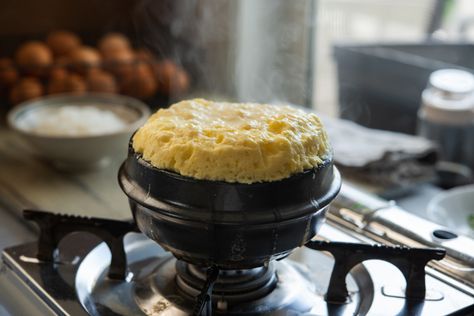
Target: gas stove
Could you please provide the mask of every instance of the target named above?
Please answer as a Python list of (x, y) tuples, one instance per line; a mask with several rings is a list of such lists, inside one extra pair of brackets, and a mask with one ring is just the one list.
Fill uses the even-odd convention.
[(38, 242), (20, 245), (4, 250), (0, 278), (2, 303), (16, 315), (289, 315), (471, 315), (474, 311), (474, 240), (456, 235), (444, 228), (407, 213), (391, 203), (370, 196), (345, 185), (332, 207), (316, 239), (297, 249), (288, 257), (278, 261), (272, 260), (260, 267), (243, 270), (220, 270), (216, 267), (201, 267), (178, 260), (153, 241), (139, 233), (134, 223), (92, 218), (77, 217), (30, 211), (25, 213), (25, 217), (36, 222), (42, 228)]

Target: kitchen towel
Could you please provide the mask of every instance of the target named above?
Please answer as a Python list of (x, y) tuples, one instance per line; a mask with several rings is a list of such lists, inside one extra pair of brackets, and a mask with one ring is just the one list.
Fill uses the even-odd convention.
[(322, 119), (330, 138), (334, 153), (334, 160), (336, 164), (346, 176), (367, 182), (371, 184), (386, 187), (411, 186), (417, 183), (431, 181), (435, 179), (435, 165), (437, 158), (437, 151), (434, 143), (420, 137), (394, 132), (370, 129), (346, 120), (324, 117)]

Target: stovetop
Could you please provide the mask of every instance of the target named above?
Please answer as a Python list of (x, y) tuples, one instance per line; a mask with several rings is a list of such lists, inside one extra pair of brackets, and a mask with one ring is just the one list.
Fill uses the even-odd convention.
[[(442, 228), (405, 213), (393, 205), (380, 200), (362, 197), (346, 186), (332, 209), (316, 240), (305, 247), (298, 248), (287, 258), (263, 268), (275, 272), (276, 279), (267, 278), (272, 289), (250, 300), (232, 301), (253, 292), (245, 288), (236, 296), (212, 295), (214, 314), (253, 315), (257, 314), (292, 315), (468, 315), (474, 311), (474, 300), (472, 252), (472, 239), (462, 237), (443, 239)], [(71, 234), (61, 241), (52, 263), (38, 255), (36, 242), (5, 249), (0, 275), (2, 303), (7, 304), (6, 308), (19, 315), (186, 315), (191, 313), (196, 304), (195, 297), (183, 295), (183, 287), (176, 281), (177, 269), (195, 269), (179, 263), (157, 244), (138, 233), (130, 233), (123, 239), (128, 266), (121, 280), (120, 262), (110, 271), (112, 256), (107, 244), (88, 234)], [(431, 260), (426, 268), (426, 294), (424, 298), (405, 299), (407, 285), (403, 271), (403, 264), (395, 260), (399, 253), (401, 257), (410, 254), (410, 249), (398, 248), (370, 247), (376, 242), (390, 245), (399, 244), (415, 247), (444, 247), (448, 255), (441, 261)], [(348, 255), (345, 250), (326, 241), (367, 245), (366, 249), (360, 247)], [(391, 261), (372, 260), (367, 254), (377, 249), (379, 258)], [(408, 279), (421, 271), (415, 269), (404, 271)], [(342, 302), (338, 294), (345, 289), (348, 295)], [(329, 284), (342, 282), (344, 286), (330, 288)], [(340, 276), (332, 270), (336, 259)], [(352, 267), (352, 260), (364, 261)], [(256, 270), (255, 274), (265, 274), (263, 270)], [(350, 272), (346, 278), (343, 266)], [(421, 282), (413, 282), (416, 288)], [(420, 253), (412, 252), (412, 257)]]

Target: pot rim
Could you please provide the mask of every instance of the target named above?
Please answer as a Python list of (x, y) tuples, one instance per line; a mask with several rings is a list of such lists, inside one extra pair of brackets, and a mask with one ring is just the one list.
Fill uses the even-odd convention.
[[(171, 219), (185, 223), (191, 222), (234, 225), (239, 224), (252, 224), (281, 222), (305, 216), (314, 213), (328, 205), (339, 192), (341, 185), (341, 177), (339, 172), (330, 160), (314, 169), (310, 169), (282, 180), (271, 182), (263, 182), (251, 184), (231, 183), (220, 181), (200, 180), (182, 176), (173, 172), (156, 168), (142, 160), (138, 162), (141, 167), (151, 166), (153, 171), (177, 181), (182, 181), (184, 185), (188, 183), (195, 185), (210, 184), (227, 188), (237, 188), (242, 187), (248, 190), (259, 189), (279, 183), (293, 182), (305, 177), (314, 177), (317, 172), (325, 168), (331, 168), (331, 183), (327, 185), (327, 189), (321, 195), (296, 203), (268, 208), (263, 210), (250, 208), (243, 210), (225, 210), (202, 208), (152, 197), (150, 193), (150, 185), (147, 192), (128, 175), (126, 170), (130, 157), (121, 165), (118, 176), (119, 185), (129, 199), (153, 212), (157, 212)], [(137, 159), (134, 155), (132, 159)]]

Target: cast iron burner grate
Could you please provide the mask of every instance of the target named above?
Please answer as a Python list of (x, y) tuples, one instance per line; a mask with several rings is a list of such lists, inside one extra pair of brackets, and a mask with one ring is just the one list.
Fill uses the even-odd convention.
[[(426, 294), (425, 279), (425, 267), (430, 260), (441, 260), (445, 255), (445, 250), (436, 248), (411, 248), (399, 246), (389, 246), (339, 242), (311, 241), (304, 246), (314, 250), (331, 252), (335, 261), (325, 299), (329, 302), (342, 304), (346, 302), (348, 295), (345, 279), (350, 270), (358, 264), (371, 259), (377, 259), (389, 262), (396, 266), (402, 273), (406, 280), (405, 299), (410, 300), (423, 300)], [(221, 270), (215, 266), (204, 268), (177, 261), (176, 267), (177, 275), (177, 283), (184, 295), (193, 296), (197, 298), (192, 315), (212, 315), (212, 300), (213, 294), (226, 295), (234, 300), (251, 299), (264, 296), (273, 290), (276, 280), (272, 262), (268, 266), (246, 270)], [(140, 232), (134, 223), (114, 220), (56, 214), (42, 211), (24, 210), (24, 217), (37, 223), (40, 229), (40, 236), (38, 244), (37, 259), (44, 261), (54, 261), (55, 250), (63, 237), (74, 232), (89, 232), (101, 238), (110, 249), (112, 256), (108, 277), (112, 279), (122, 280), (126, 278), (127, 265), (123, 242), (125, 235), (130, 232)]]

